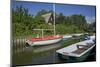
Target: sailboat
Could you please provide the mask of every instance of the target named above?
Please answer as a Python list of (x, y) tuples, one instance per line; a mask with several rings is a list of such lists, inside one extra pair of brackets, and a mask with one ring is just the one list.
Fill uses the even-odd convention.
[[(45, 19), (45, 22), (51, 25), (50, 22), (53, 21), (53, 23), (54, 29), (35, 29), (33, 30), (38, 30), (42, 32), (42, 36), (40, 37), (33, 38), (29, 38), (26, 42), (26, 45), (31, 46), (35, 46), (44, 45), (53, 44), (58, 42), (62, 40), (63, 36), (61, 35), (56, 35), (55, 28), (55, 4), (53, 5), (54, 9), (54, 13), (52, 14), (53, 13), (48, 13), (41, 16)], [(53, 30), (54, 31), (54, 35), (50, 36), (44, 36), (44, 31), (46, 31), (47, 30)], [(53, 17), (53, 18), (52, 19), (52, 17)]]
[(36, 38), (31, 38), (25, 42), (27, 42), (27, 44), (29, 44), (31, 46), (43, 45), (47, 45), (56, 43), (62, 40), (62, 36), (58, 35), (54, 35), (56, 36), (48, 36)]

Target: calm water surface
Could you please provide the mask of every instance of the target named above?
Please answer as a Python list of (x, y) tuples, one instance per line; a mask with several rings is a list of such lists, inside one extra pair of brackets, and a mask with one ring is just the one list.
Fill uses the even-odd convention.
[[(25, 65), (26, 62), (22, 60), (24, 59), (28, 58), (26, 59), (30, 58), (30, 60), (28, 60), (27, 64), (34, 64), (32, 65), (41, 64), (46, 64), (59, 63), (71, 63), (67, 60), (65, 60), (59, 59), (58, 54), (57, 55), (56, 50), (61, 49), (59, 48), (63, 46), (61, 45), (67, 44), (68, 39), (67, 41), (67, 39), (63, 39), (62, 41), (56, 44), (49, 45), (45, 46), (37, 46), (26, 48), (25, 47), (25, 51), (31, 51), (32, 54), (28, 54), (32, 56), (31, 58), (26, 56), (26, 58), (25, 55), (23, 55), (24, 57), (20, 58), (22, 59), (19, 59), (23, 61), (20, 63), (16, 63), (20, 61), (18, 60), (14, 60), (17, 61), (13, 64), (20, 65)], [(92, 54), (94, 54), (90, 56), (84, 61), (95, 61), (95, 54), (91, 53)], [(92, 52), (96, 53), (95, 52), (95, 50), (94, 48)], [(23, 53), (24, 53), (24, 52), (23, 51)], [(20, 56), (19, 55), (19, 57), (20, 57)], [(16, 57), (15, 56), (15, 58), (16, 58)]]

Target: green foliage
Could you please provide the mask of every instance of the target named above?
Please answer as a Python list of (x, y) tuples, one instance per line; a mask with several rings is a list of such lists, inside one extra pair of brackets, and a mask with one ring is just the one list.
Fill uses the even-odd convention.
[[(53, 25), (49, 25), (48, 23), (45, 23), (45, 21), (43, 17), (40, 16), (47, 13), (51, 13), (49, 12), (53, 13), (53, 12), (52, 10), (48, 11), (46, 10), (42, 10), (38, 12), (36, 12), (38, 13), (34, 16), (30, 14), (29, 13), (29, 9), (23, 7), (23, 6), (19, 6), (14, 10), (13, 8), (12, 13), (12, 32), (13, 36), (26, 36), (28, 35), (37, 36), (35, 35), (39, 33), (40, 35), (40, 32), (33, 31), (33, 29), (39, 28), (40, 29), (53, 29)], [(94, 29), (95, 31), (95, 27), (94, 25), (93, 27), (94, 23), (92, 24), (88, 24), (86, 21), (85, 16), (80, 15), (76, 15), (68, 16), (67, 17), (63, 15), (63, 13), (58, 14), (60, 15), (55, 14), (57, 15), (56, 20), (56, 33), (59, 34), (74, 33), (89, 32), (93, 30)], [(53, 32), (50, 31), (46, 31), (45, 34), (50, 35), (52, 33), (54, 32), (52, 31)]]
[(57, 33), (59, 34), (63, 34), (76, 33), (80, 33), (85, 32), (83, 30), (78, 28), (77, 26), (73, 25), (68, 26), (60, 24), (57, 24), (56, 27)]

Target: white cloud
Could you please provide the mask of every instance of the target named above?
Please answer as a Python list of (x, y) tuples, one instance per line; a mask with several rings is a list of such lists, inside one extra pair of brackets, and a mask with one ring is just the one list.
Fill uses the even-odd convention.
[(90, 16), (86, 17), (87, 23), (92, 23), (96, 21), (96, 20), (95, 16), (89, 17)]

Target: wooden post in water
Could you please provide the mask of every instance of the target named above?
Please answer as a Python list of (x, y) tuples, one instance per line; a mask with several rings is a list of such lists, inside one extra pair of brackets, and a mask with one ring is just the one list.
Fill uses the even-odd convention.
[(23, 51), (24, 53), (25, 43), (25, 37), (23, 37)]
[(24, 43), (24, 36), (22, 39), (22, 51), (23, 53)]
[[(17, 47), (15, 48), (17, 48), (17, 52), (16, 52), (17, 54), (20, 49), (20, 38), (18, 36), (17, 40), (17, 44), (16, 42)], [(19, 56), (19, 55), (18, 54), (18, 56)]]
[(15, 37), (15, 43), (14, 41), (15, 49), (15, 54), (17, 51), (17, 39)]
[(14, 54), (15, 52), (15, 47), (14, 42), (14, 38), (13, 38), (11, 44), (12, 42), (11, 46), (11, 49)]
[(15, 45), (16, 38), (14, 38), (13, 42), (14, 40), (14, 44), (13, 44), (15, 48), (14, 49), (16, 54), (16, 43)]

